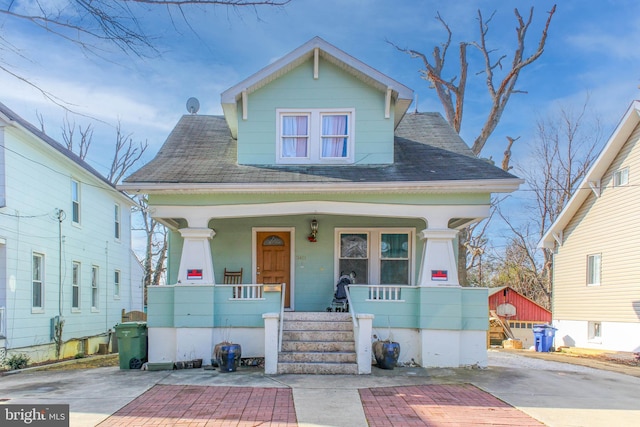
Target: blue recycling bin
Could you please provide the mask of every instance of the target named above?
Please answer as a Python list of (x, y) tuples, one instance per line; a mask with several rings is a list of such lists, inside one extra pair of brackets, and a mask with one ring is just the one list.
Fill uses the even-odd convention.
[(535, 347), (536, 352), (549, 352), (553, 344), (555, 333), (557, 329), (549, 325), (534, 325), (533, 328)]

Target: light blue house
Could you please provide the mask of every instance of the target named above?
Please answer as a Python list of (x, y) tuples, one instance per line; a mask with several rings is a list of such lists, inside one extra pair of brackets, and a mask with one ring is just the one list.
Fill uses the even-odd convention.
[[(142, 292), (138, 263), (131, 251), (130, 212), (133, 203), (85, 162), (0, 103), (0, 360), (15, 354), (25, 353), (35, 362), (98, 352), (101, 344), (108, 344), (111, 329), (120, 321), (121, 310), (141, 310)], [(132, 271), (137, 277), (135, 284), (132, 280)]]
[[(400, 362), (414, 360), (423, 366), (486, 365), (487, 289), (459, 287), (455, 251), (457, 230), (488, 216), (491, 193), (515, 191), (523, 181), (477, 158), (438, 113), (408, 113), (413, 91), (317, 37), (221, 94), (224, 116), (183, 115), (154, 160), (123, 181), (122, 190), (148, 194), (152, 214), (171, 229), (167, 285), (148, 289), (149, 361), (210, 359), (214, 344), (229, 340), (241, 345), (243, 357), (265, 357), (265, 372), (369, 373), (371, 368), (371, 343), (374, 338), (391, 339), (401, 344)], [(331, 307), (337, 280), (345, 273), (356, 277), (349, 289), (349, 313), (326, 312)], [(228, 284), (226, 271), (242, 271), (241, 285)]]

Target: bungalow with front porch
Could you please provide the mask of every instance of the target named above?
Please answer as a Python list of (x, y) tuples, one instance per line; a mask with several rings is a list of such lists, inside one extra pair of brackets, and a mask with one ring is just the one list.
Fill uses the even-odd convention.
[[(167, 285), (148, 289), (149, 361), (209, 359), (216, 343), (229, 340), (241, 345), (243, 357), (265, 357), (265, 373), (302, 372), (371, 373), (371, 339), (390, 339), (401, 344), (400, 362), (413, 360), (424, 367), (486, 365), (486, 332), (488, 325), (487, 288), (462, 288), (458, 282), (456, 254), (457, 230), (488, 216), (491, 194), (515, 191), (523, 181), (474, 156), (468, 147), (438, 113), (406, 113), (413, 99), (413, 91), (319, 38), (315, 38), (221, 94), (224, 116), (183, 115), (155, 158), (125, 180), (120, 189), (148, 195), (152, 216), (170, 228)], [(341, 274), (352, 274), (355, 283), (348, 287), (348, 313), (327, 312)], [(225, 271), (243, 271), (240, 284), (225, 284)]]

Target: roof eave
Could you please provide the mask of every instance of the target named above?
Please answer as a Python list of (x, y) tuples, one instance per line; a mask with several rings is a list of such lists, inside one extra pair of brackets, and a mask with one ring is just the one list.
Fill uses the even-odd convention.
[(555, 240), (554, 235), (564, 230), (577, 211), (588, 196), (591, 190), (589, 183), (600, 180), (606, 172), (622, 147), (626, 142), (635, 128), (640, 122), (640, 101), (633, 101), (620, 121), (606, 144), (583, 179), (557, 218), (542, 237), (538, 244), (539, 248), (553, 249), (555, 245)]
[(350, 193), (354, 192), (369, 193), (405, 192), (414, 193), (424, 192), (439, 193), (509, 193), (517, 190), (524, 180), (517, 178), (509, 179), (477, 180), (440, 181), (426, 182), (384, 182), (362, 183), (272, 183), (231, 183), (227, 184), (215, 183), (154, 183), (146, 182), (130, 183), (126, 182), (117, 186), (120, 190), (135, 194), (202, 193), (269, 193), (276, 194), (287, 193), (291, 194), (300, 193), (313, 194), (328, 193)]

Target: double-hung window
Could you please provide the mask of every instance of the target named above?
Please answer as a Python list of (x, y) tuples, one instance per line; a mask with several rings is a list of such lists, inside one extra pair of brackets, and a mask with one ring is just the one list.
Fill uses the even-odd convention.
[(32, 259), (32, 309), (39, 310), (44, 309), (44, 255), (42, 254), (34, 253)]
[(99, 275), (99, 270), (98, 266), (92, 266), (91, 283), (91, 307), (94, 311), (98, 309), (99, 298), (99, 289), (98, 285)]
[(413, 234), (411, 229), (370, 229), (364, 230), (360, 229), (350, 230), (337, 230), (339, 243), (337, 266), (339, 275), (355, 273), (355, 283), (375, 285), (411, 285), (412, 257), (411, 251)]
[(354, 143), (354, 136), (353, 121), (354, 113), (353, 109), (339, 110), (323, 110), (319, 109), (301, 110), (284, 110), (278, 110), (278, 130), (277, 153), (279, 163), (300, 164), (353, 163)]
[(596, 286), (600, 285), (601, 281), (601, 254), (592, 254), (587, 256), (587, 286)]
[(118, 299), (119, 297), (120, 299), (120, 286), (121, 274), (120, 270), (115, 270), (114, 273), (114, 298)]
[(75, 180), (71, 180), (71, 188), (72, 210), (72, 222), (75, 224), (80, 224), (80, 183)]
[(81, 264), (78, 262), (73, 262), (72, 267), (72, 303), (71, 305), (72, 311), (78, 311), (80, 308), (80, 294), (81, 272)]
[(121, 226), (121, 221), (120, 216), (121, 218), (120, 211), (121, 213), (120, 205), (116, 204), (114, 206), (114, 236), (116, 240), (120, 240)]

